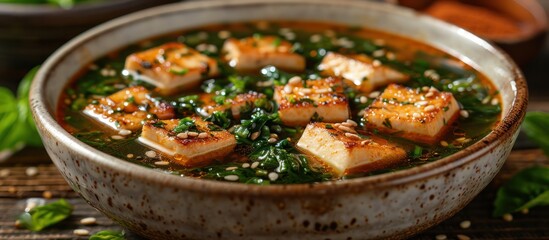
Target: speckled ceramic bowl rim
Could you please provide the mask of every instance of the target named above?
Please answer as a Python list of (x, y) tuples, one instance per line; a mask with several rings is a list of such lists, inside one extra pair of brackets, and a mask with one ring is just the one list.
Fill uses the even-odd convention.
[[(69, 145), (71, 149), (106, 169), (130, 175), (147, 182), (153, 183), (188, 191), (194, 191), (212, 194), (229, 194), (264, 196), (313, 196), (342, 191), (362, 191), (366, 189), (378, 189), (390, 186), (398, 186), (448, 172), (453, 169), (473, 161), (493, 150), (504, 139), (511, 138), (518, 129), (526, 111), (527, 101), (527, 89), (525, 80), (519, 69), (507, 55), (489, 43), (455, 26), (418, 14), (417, 18), (426, 18), (436, 24), (465, 35), (477, 44), (482, 46), (500, 58), (506, 60), (507, 67), (513, 70), (515, 87), (515, 94), (513, 102), (507, 115), (503, 116), (500, 123), (486, 137), (474, 144), (448, 157), (429, 163), (409, 169), (373, 176), (341, 181), (333, 181), (310, 184), (280, 185), (262, 186), (197, 179), (175, 176), (157, 171), (111, 156), (81, 142), (62, 128), (53, 117), (54, 111), (48, 109), (45, 96), (45, 87), (49, 74), (48, 70), (53, 68), (69, 53), (85, 42), (92, 41), (96, 35), (106, 34), (119, 28), (123, 28), (127, 23), (146, 21), (160, 14), (178, 14), (195, 9), (223, 7), (237, 7), (241, 4), (254, 5), (272, 4), (292, 2), (294, 0), (269, 0), (265, 1), (249, 0), (239, 0), (235, 1), (202, 1), (172, 4), (149, 9), (113, 20), (88, 31), (66, 44), (49, 58), (39, 71), (31, 88), (31, 103), (34, 107), (33, 114), (36, 121), (40, 122), (47, 131), (60, 142)], [(373, 2), (345, 1), (337, 4), (359, 5), (368, 5), (373, 8), (386, 7)], [(329, 4), (330, 1), (301, 0), (300, 3)], [(394, 14), (410, 15), (410, 11), (395, 8)]]

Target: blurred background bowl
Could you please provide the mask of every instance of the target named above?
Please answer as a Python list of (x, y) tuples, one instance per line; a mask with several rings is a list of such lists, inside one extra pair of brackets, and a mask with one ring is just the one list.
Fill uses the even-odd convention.
[(44, 4), (16, 4), (0, 3), (0, 77), (0, 85), (15, 89), (19, 81), (26, 72), (34, 66), (40, 64), (55, 50), (70, 39), (82, 32), (105, 21), (139, 10), (154, 6), (177, 1), (177, 0), (104, 0), (78, 4), (71, 8), (65, 9), (54, 5)]

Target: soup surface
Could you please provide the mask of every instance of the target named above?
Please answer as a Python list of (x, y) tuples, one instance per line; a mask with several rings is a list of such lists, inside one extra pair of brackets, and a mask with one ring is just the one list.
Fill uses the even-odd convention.
[(274, 184), (308, 183), (361, 177), (409, 168), (448, 156), (473, 143), (489, 133), (500, 117), (499, 93), (482, 74), (451, 56), (429, 46), (397, 36), (361, 28), (314, 22), (251, 22), (208, 26), (143, 41), (111, 53), (88, 65), (63, 92), (58, 109), (58, 121), (78, 139), (102, 151), (119, 158), (174, 175), (263, 185)]

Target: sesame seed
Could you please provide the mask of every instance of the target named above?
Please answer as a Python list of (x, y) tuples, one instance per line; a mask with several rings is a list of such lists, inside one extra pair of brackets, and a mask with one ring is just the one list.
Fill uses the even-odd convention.
[(415, 105), (420, 106), (426, 106), (428, 103), (428, 101), (419, 101), (415, 103)]
[(125, 157), (129, 158), (133, 158), (134, 156), (134, 154), (127, 154), (127, 156)]
[(352, 119), (348, 119), (347, 118), (346, 123), (352, 125), (350, 126), (356, 127), (358, 124), (354, 121)]
[(293, 92), (293, 87), (289, 85), (285, 85), (284, 89), (283, 90), (285, 93), (290, 94)]
[(284, 34), (284, 37), (288, 40), (294, 40), (296, 38), (296, 34), (292, 32), (288, 32)]
[(525, 208), (521, 210), (521, 213), (524, 214), (528, 214), (529, 213), (529, 209), (527, 208)]
[(278, 179), (279, 175), (275, 172), (270, 172), (268, 175), (269, 180), (272, 181), (276, 181)]
[(293, 85), (300, 84), (302, 82), (302, 78), (298, 76), (295, 76), (293, 77), (288, 80), (288, 84)]
[(380, 61), (376, 59), (374, 60), (373, 60), (372, 64), (374, 67), (378, 67), (382, 65), (381, 61)]
[(115, 140), (120, 140), (124, 139), (124, 137), (119, 135), (112, 135), (111, 138)]
[(242, 166), (242, 168), (246, 168), (250, 167), (250, 164), (248, 163), (243, 163)]
[(396, 55), (392, 52), (388, 52), (386, 56), (389, 60), (393, 60), (396, 59)]
[(158, 166), (165, 166), (169, 165), (169, 162), (167, 161), (156, 161), (154, 164)]
[(207, 47), (207, 51), (212, 53), (216, 53), (217, 51), (217, 47), (215, 45), (211, 44), (210, 43)]
[(343, 131), (348, 132), (357, 132), (349, 127), (343, 125), (339, 125), (337, 128)]
[(459, 137), (461, 138), (457, 138), (456, 141), (458, 142), (462, 142), (466, 140), (466, 138), (464, 137)]
[(199, 135), (199, 133), (195, 132), (189, 132), (186, 134), (190, 137), (195, 137)]
[(27, 167), (25, 171), (26, 175), (30, 177), (38, 175), (38, 168), (34, 167)]
[(329, 93), (333, 91), (331, 88), (321, 88), (319, 89), (315, 89), (315, 93), (321, 93), (319, 94), (324, 93)]
[(85, 218), (84, 218), (80, 220), (80, 224), (85, 225), (95, 225), (97, 222), (96, 218), (92, 217), (87, 217)]
[(425, 94), (425, 97), (429, 98), (434, 96), (434, 92), (427, 92), (429, 93)]
[(156, 152), (151, 150), (152, 151), (149, 151), (145, 152), (145, 155), (150, 158), (155, 158), (157, 157), (157, 153)]
[(199, 134), (198, 137), (199, 138), (207, 138), (208, 137), (208, 133), (204, 132), (203, 132)]
[(457, 234), (456, 236), (458, 240), (470, 240), (471, 238), (466, 235), (461, 234)]
[(360, 110), (357, 114), (357, 116), (362, 116), (366, 113), (365, 112), (364, 110)]
[(278, 138), (278, 135), (275, 133), (271, 133), (270, 136), (272, 138)]
[(460, 114), (463, 118), (468, 118), (469, 116), (469, 112), (466, 110), (462, 110), (461, 109)]
[(372, 141), (369, 139), (365, 140), (364, 139), (361, 143), (361, 145), (366, 145), (370, 143)]
[(421, 117), (421, 114), (416, 112), (414, 112), (412, 116), (414, 117), (412, 118), (417, 118)]
[(46, 199), (50, 199), (54, 196), (53, 195), (51, 191), (45, 191), (42, 193), (42, 197)]
[(24, 211), (27, 212), (31, 211), (32, 209), (36, 207), (45, 205), (45, 200), (41, 198), (30, 198), (26, 200), (26, 205)]
[(444, 141), (440, 141), (440, 145), (444, 147), (447, 147), (449, 145), (448, 142), (447, 142), (443, 140)]
[(425, 107), (424, 110), (424, 111), (429, 112), (431, 112), (435, 110), (437, 108), (433, 105), (429, 105)]
[(221, 39), (225, 39), (230, 37), (231, 35), (232, 34), (228, 31), (224, 30), (219, 32), (218, 33), (218, 37)]
[(447, 239), (447, 236), (443, 234), (436, 235), (436, 240), (443, 240)]
[(268, 141), (268, 143), (273, 143), (277, 142), (277, 139), (275, 138), (269, 138)]
[(255, 161), (257, 162), (253, 162), (251, 165), (251, 168), (254, 169), (258, 167), (259, 166), (259, 162)]
[(239, 179), (238, 175), (228, 175), (224, 177), (225, 180), (230, 181), (237, 181)]
[(235, 170), (239, 168), (235, 166), (230, 166), (232, 167), (227, 167), (226, 170), (229, 171)]
[(508, 214), (504, 214), (502, 217), (504, 221), (509, 222), (513, 221), (513, 216), (511, 214), (507, 213)]
[(304, 94), (308, 94), (312, 93), (312, 89), (308, 88), (303, 88), (299, 89), (299, 92)]
[(499, 99), (495, 98), (494, 97), (491, 101), (491, 104), (494, 105), (498, 105), (499, 103)]
[(316, 34), (315, 34), (310, 37), (310, 41), (313, 43), (315, 43), (320, 41), (322, 37), (320, 35)]
[(251, 134), (250, 139), (253, 140), (257, 139), (260, 135), (260, 132), (255, 132)]
[(482, 101), (482, 104), (487, 104), (490, 100), (491, 99), (490, 96), (485, 97)]
[(463, 229), (467, 229), (471, 226), (471, 222), (467, 220), (466, 221), (462, 221), (460, 224), (460, 227)]
[(85, 229), (75, 229), (73, 232), (74, 235), (81, 236), (87, 236), (89, 235), (89, 231)]
[(374, 57), (381, 57), (385, 55), (385, 51), (384, 49), (381, 49), (374, 51), (373, 54)]
[(424, 86), (423, 88), (422, 86), (422, 91), (427, 92), (425, 91), (429, 91), (429, 87), (428, 86)]
[(361, 139), (358, 135), (351, 133), (345, 133), (345, 136), (349, 138), (357, 140)]
[(10, 170), (8, 169), (1, 169), (0, 172), (0, 178), (5, 178), (9, 176), (10, 174)]
[(123, 136), (126, 136), (131, 134), (132, 132), (132, 131), (125, 129), (123, 129), (119, 131), (119, 134)]
[(176, 135), (178, 138), (184, 139), (188, 138), (188, 134), (185, 132), (183, 132)]
[(368, 99), (366, 96), (361, 96), (360, 99), (360, 103), (364, 104), (367, 103)]
[(370, 98), (377, 98), (380, 94), (380, 92), (378, 91), (373, 91), (375, 92), (371, 92), (368, 96)]

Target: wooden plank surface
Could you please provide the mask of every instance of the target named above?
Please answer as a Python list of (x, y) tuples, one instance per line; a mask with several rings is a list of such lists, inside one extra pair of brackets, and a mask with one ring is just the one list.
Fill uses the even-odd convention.
[[(24, 161), (16, 164), (6, 163), (0, 165), (0, 169), (9, 169), (9, 176), (0, 179), (0, 239), (84, 239), (88, 237), (78, 237), (73, 234), (73, 229), (84, 228), (93, 233), (105, 229), (121, 230), (122, 228), (91, 207), (73, 191), (67, 185), (53, 164), (46, 161), (38, 164)], [(414, 237), (413, 239), (435, 239), (437, 235), (446, 235), (448, 239), (458, 239), (457, 234), (467, 236), (473, 239), (549, 239), (549, 207), (536, 208), (527, 214), (514, 214), (514, 220), (509, 222), (491, 216), (496, 189), (518, 171), (532, 165), (549, 165), (549, 160), (538, 148), (528, 150), (514, 150), (502, 170), (490, 185), (464, 209), (453, 217), (434, 227)], [(70, 218), (55, 226), (39, 233), (33, 233), (27, 230), (17, 229), (14, 224), (15, 219), (25, 208), (27, 199), (31, 197), (43, 197), (45, 191), (49, 191), (54, 199), (62, 197), (67, 199), (76, 209)], [(84, 217), (96, 217), (99, 223), (94, 226), (83, 226), (78, 222)], [(17, 159), (24, 159), (29, 156), (37, 156), (34, 150), (18, 154)], [(28, 167), (37, 167), (39, 174), (29, 177), (26, 173)], [(471, 227), (467, 229), (460, 228), (461, 221), (471, 221)], [(128, 239), (140, 239), (130, 233)]]

